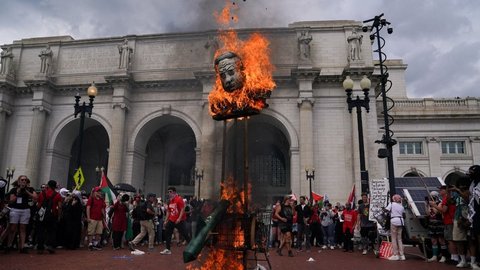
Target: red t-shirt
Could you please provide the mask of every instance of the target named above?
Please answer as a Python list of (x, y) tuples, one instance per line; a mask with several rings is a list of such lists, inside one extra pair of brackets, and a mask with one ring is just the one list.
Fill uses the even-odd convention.
[(350, 231), (353, 235), (353, 229), (357, 220), (358, 211), (352, 209), (348, 210), (346, 209), (344, 210), (343, 211), (343, 216), (344, 220), (343, 227), (343, 232), (346, 232), (347, 229), (350, 229)]
[(447, 200), (447, 196), (445, 196), (442, 200), (441, 205), (443, 206), (447, 206), (447, 210), (444, 214), (443, 212), (443, 221), (445, 225), (453, 224), (454, 215), (455, 215), (456, 208), (455, 204), (448, 203)]
[(90, 206), (90, 219), (95, 220), (102, 220), (103, 218), (103, 211), (106, 207), (105, 201), (103, 199), (99, 199), (95, 198), (93, 196), (89, 198), (87, 203), (87, 207)]
[[(170, 201), (168, 207), (169, 212), (169, 216), (168, 220), (174, 222), (176, 222), (179, 217), (181, 210), (184, 209), (185, 205), (185, 204), (182, 197), (178, 195), (177, 195), (172, 199)], [(181, 216), (181, 221), (182, 221), (186, 220), (186, 216), (185, 211), (182, 217)]]
[[(47, 188), (45, 192), (46, 197), (45, 195), (44, 197), (44, 192), (40, 192), (40, 194), (37, 199), (37, 207), (40, 208), (41, 208), (44, 200), (47, 200), (52, 197), (52, 196), (54, 192), (52, 189), (48, 188)], [(58, 216), (59, 209), (58, 208), (59, 205), (63, 200), (60, 194), (59, 195), (58, 191), (53, 199), (52, 208), (52, 212), (54, 216)]]

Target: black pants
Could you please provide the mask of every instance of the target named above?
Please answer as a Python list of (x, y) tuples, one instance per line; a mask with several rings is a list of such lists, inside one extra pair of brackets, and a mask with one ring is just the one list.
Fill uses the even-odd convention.
[(37, 240), (37, 250), (43, 250), (45, 249), (44, 245), (46, 244), (48, 248), (54, 248), (56, 244), (57, 223), (56, 218), (52, 218), (52, 219), (41, 221), (37, 221), (36, 227), (37, 233), (36, 232)]
[(123, 236), (124, 232), (125, 231), (113, 231), (112, 235), (113, 243), (113, 247), (116, 248), (120, 248), (121, 246)]
[(166, 239), (166, 248), (169, 249), (171, 248), (171, 241), (173, 232), (176, 227), (178, 231), (181, 236), (188, 242), (190, 242), (190, 237), (186, 229), (185, 222), (183, 221), (177, 224), (171, 221), (168, 221), (166, 225), (165, 233)]
[(352, 231), (351, 233), (350, 229), (346, 229), (345, 233), (344, 234), (344, 250), (347, 251), (353, 251), (353, 239), (352, 241), (353, 236)]

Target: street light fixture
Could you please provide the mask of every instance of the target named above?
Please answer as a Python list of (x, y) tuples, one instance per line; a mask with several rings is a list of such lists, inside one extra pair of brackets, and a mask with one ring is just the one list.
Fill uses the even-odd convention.
[(200, 190), (201, 184), (202, 179), (203, 181), (204, 171), (205, 170), (201, 169), (195, 168), (195, 177), (198, 181), (198, 188), (197, 199), (200, 200), (200, 194), (201, 188)]
[(10, 188), (10, 182), (14, 175), (15, 169), (15, 167), (8, 168), (7, 166), (6, 171), (7, 182), (6, 191), (8, 192)]
[(352, 113), (352, 109), (356, 107), (357, 115), (359, 146), (360, 161), (361, 185), (361, 193), (368, 193), (369, 189), (368, 184), (369, 179), (368, 170), (366, 170), (365, 159), (364, 145), (363, 132), (363, 125), (362, 120), (361, 109), (363, 106), (368, 114), (369, 110), (369, 90), (371, 86), (371, 81), (364, 75), (360, 83), (361, 88), (364, 93), (364, 98), (362, 99), (357, 95), (355, 99), (352, 99), (352, 93), (354, 84), (352, 79), (348, 75), (342, 84), (346, 92), (347, 98), (348, 109), (349, 113)]
[(79, 144), (77, 158), (77, 170), (80, 168), (81, 164), (82, 147), (83, 141), (84, 130), (85, 116), (88, 112), (88, 116), (91, 117), (93, 109), (93, 102), (98, 92), (97, 88), (95, 86), (94, 81), (87, 90), (87, 94), (89, 97), (89, 104), (84, 103), (80, 106), (80, 100), (81, 96), (78, 92), (75, 97), (74, 114), (75, 119), (79, 113), (80, 114), (80, 118), (79, 139)]
[(310, 205), (313, 205), (313, 201), (312, 184), (312, 180), (316, 179), (315, 178), (315, 170), (313, 167), (312, 169), (306, 168), (305, 171), (307, 180), (309, 181), (309, 188), (310, 194), (309, 198), (310, 202)]
[[(388, 67), (384, 64), (386, 60), (386, 54), (381, 51), (385, 44), (385, 39), (380, 35), (380, 31), (385, 27), (387, 28), (387, 34), (393, 34), (393, 29), (390, 22), (383, 18), (384, 14), (383, 13), (371, 19), (363, 21), (363, 23), (372, 23), (371, 27), (365, 25), (361, 28), (364, 32), (371, 31), (370, 38), (372, 45), (375, 39), (377, 40), (377, 49), (373, 51), (378, 53), (380, 73), (380, 81), (383, 109), (382, 113), (384, 117), (384, 128), (385, 132), (381, 140), (374, 141), (377, 143), (384, 144), (385, 148), (378, 149), (378, 158), (387, 158), (388, 176), (391, 196), (395, 193), (395, 179), (393, 157), (393, 146), (398, 142), (392, 138), (394, 133), (390, 128), (394, 121), (393, 116), (388, 113), (393, 108), (395, 103), (393, 99), (389, 98), (386, 94), (392, 87), (392, 83), (389, 79)], [(388, 89), (386, 88), (388, 83)]]

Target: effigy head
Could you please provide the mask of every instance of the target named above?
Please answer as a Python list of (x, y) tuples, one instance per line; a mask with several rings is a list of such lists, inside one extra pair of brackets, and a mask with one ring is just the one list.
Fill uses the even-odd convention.
[(219, 74), (223, 89), (227, 92), (231, 93), (239, 89), (243, 88), (245, 81), (245, 76), (243, 63), (238, 55), (232, 52), (227, 52), (222, 54), (215, 59), (215, 71)]

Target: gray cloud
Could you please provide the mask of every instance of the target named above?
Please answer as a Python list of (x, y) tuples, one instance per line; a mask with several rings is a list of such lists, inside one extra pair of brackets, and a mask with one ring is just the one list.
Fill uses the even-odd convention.
[[(394, 28), (394, 35), (384, 35), (387, 42), (384, 50), (390, 59), (401, 58), (408, 64), (407, 75), (407, 93), (412, 97), (478, 96), (474, 89), (479, 80), (475, 78), (480, 65), (479, 59), (480, 25), (480, 2), (473, 0), (393, 0), (389, 1), (375, 0), (366, 1), (350, 0), (243, 0), (233, 1), (238, 9), (239, 23), (234, 27), (241, 28), (274, 27), (284, 27), (296, 21), (333, 20), (365, 20), (383, 12)], [(43, 36), (70, 35), (76, 39), (160, 33), (198, 31), (216, 29), (217, 25), (212, 15), (215, 10), (220, 11), (227, 0), (115, 0), (109, 1), (87, 0), (78, 1), (70, 0), (3, 0), (0, 18), (0, 44), (8, 44), (18, 39)]]

